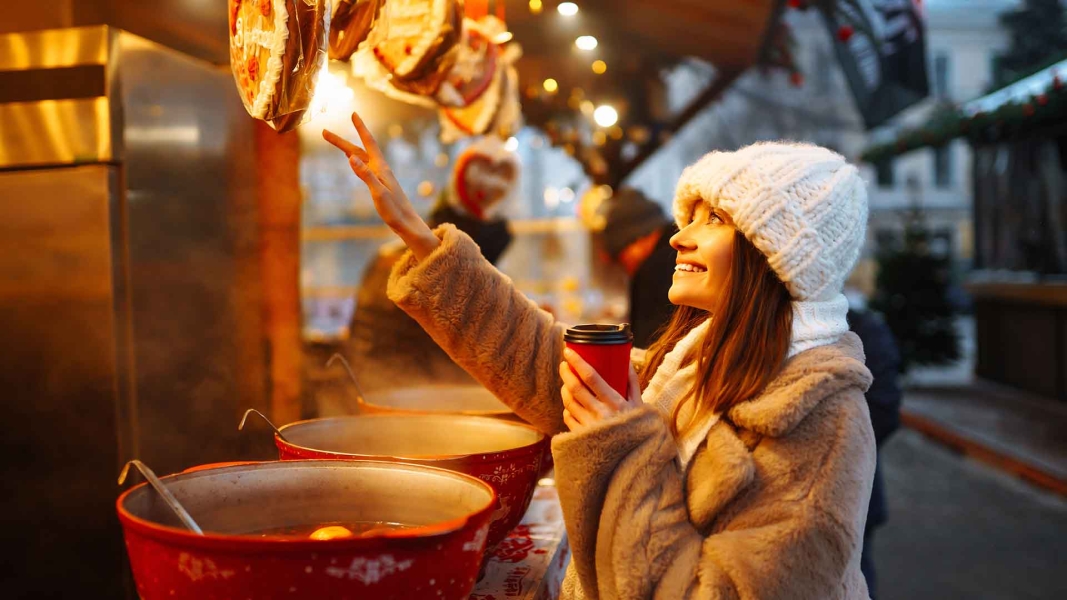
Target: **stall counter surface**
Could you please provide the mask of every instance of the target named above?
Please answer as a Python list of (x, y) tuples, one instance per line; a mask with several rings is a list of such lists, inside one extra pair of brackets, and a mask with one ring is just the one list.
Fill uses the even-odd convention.
[(542, 480), (535, 492), (529, 508), (522, 521), (492, 553), (487, 564), (484, 577), (478, 582), (469, 600), (553, 600), (559, 597), (564, 573), (570, 558), (570, 552), (557, 490), (552, 480), (548, 478)]

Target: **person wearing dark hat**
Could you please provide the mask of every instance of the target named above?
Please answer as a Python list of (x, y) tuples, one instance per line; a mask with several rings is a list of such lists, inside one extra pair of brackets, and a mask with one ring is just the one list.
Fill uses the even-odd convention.
[(634, 347), (648, 348), (654, 340), (660, 328), (670, 320), (675, 308), (668, 299), (668, 292), (673, 282), (674, 267), (677, 253), (671, 246), (669, 240), (678, 229), (662, 207), (635, 188), (622, 187), (606, 200), (599, 211), (603, 216), (599, 223), (601, 246), (612, 262), (621, 266), (629, 277), (630, 321), (634, 336)]
[[(417, 323), (386, 297), (387, 282), (394, 265), (407, 249), (401, 242), (385, 244), (365, 269), (356, 298), (356, 309), (351, 322), (345, 353), (364, 393), (427, 385), (476, 385), (475, 380), (453, 361)], [(428, 219), (434, 227), (449, 222), (471, 237), (478, 245), (484, 257), (495, 264), (513, 239), (507, 219), (500, 214), (501, 203), (517, 188), (520, 166), (516, 155), (505, 148), (497, 137), (485, 137), (477, 140), (463, 151), (456, 159), (448, 187), (442, 191)]]

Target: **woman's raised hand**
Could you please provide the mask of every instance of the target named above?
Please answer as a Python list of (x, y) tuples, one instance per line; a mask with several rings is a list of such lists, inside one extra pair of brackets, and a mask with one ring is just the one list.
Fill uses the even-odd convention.
[(352, 113), (352, 122), (365, 148), (359, 147), (329, 130), (323, 130), (323, 138), (346, 154), (352, 170), (368, 187), (377, 211), (384, 221), (405, 243), (419, 260), (423, 259), (439, 246), (440, 242), (429, 227), (418, 214), (397, 181), (372, 135), (358, 114)]

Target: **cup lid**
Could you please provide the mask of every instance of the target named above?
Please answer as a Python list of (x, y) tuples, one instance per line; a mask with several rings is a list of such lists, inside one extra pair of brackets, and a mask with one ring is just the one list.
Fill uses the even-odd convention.
[(621, 324), (588, 324), (572, 326), (565, 331), (564, 338), (566, 342), (598, 344), (619, 344), (632, 342), (633, 336), (628, 323)]

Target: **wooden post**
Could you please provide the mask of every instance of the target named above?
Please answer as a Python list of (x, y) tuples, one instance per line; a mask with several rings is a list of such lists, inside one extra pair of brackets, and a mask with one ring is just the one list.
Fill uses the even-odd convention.
[(271, 418), (278, 426), (301, 419), (302, 355), (300, 284), (300, 245), (301, 195), (299, 181), (300, 142), (296, 131), (280, 135), (262, 121), (256, 121), (255, 126), (258, 210), (264, 329), (268, 371), (268, 392)]

